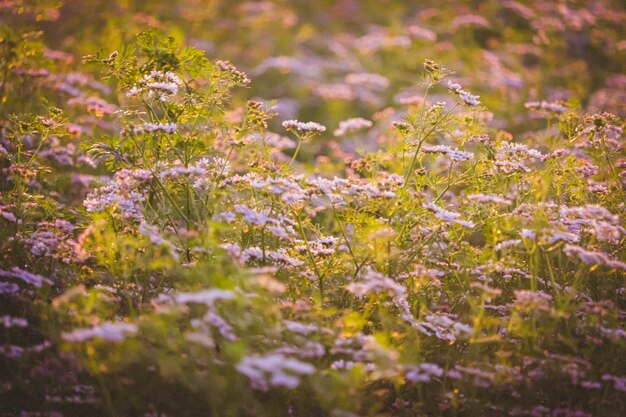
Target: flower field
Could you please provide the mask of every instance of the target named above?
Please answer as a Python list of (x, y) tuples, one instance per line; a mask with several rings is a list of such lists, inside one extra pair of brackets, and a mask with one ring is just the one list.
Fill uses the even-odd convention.
[(259, 1), (211, 0), (131, 1), (7, 0), (0, 2), (0, 416), (103, 416), (396, 417), (457, 416), (607, 417), (626, 416), (626, 38), (626, 5), (612, 0), (497, 1), (285, 0)]

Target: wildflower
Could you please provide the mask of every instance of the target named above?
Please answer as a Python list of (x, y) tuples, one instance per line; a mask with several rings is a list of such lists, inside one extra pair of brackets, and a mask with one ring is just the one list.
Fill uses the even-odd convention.
[(6, 206), (0, 206), (0, 217), (1, 217), (10, 222), (15, 223), (17, 222), (17, 219), (15, 215), (11, 212), (7, 210), (10, 207)]
[(437, 35), (434, 31), (415, 25), (411, 25), (408, 29), (409, 33), (412, 37), (432, 42), (435, 42), (437, 39)]
[(497, 243), (494, 248), (497, 251), (507, 248), (520, 245), (523, 242), (519, 239), (510, 239), (512, 240), (507, 240)]
[(429, 363), (425, 362), (413, 367), (406, 373), (405, 378), (409, 381), (416, 383), (426, 383), (430, 382), (434, 378), (439, 378), (443, 376), (443, 369), (437, 365), (433, 363)]
[(308, 242), (308, 246), (306, 245), (299, 245), (294, 248), (302, 254), (309, 252), (315, 256), (326, 256), (334, 254), (336, 252), (339, 239), (331, 236), (323, 236), (318, 239), (314, 240)]
[(133, 97), (143, 93), (147, 92), (148, 97), (163, 101), (167, 101), (172, 96), (176, 95), (182, 83), (181, 79), (174, 73), (170, 71), (167, 72), (163, 71), (153, 70), (149, 73), (144, 75), (139, 79), (137, 84), (130, 89), (127, 94), (128, 97)]
[(456, 223), (461, 225), (467, 227), (471, 228), (475, 226), (473, 222), (469, 221), (460, 220), (460, 214), (455, 212), (449, 211), (431, 202), (427, 204), (423, 204), (423, 207), (435, 214), (435, 216), (444, 221), (450, 223)]
[(608, 183), (594, 182), (590, 179), (588, 188), (586, 189), (591, 193), (601, 195), (607, 195), (609, 192)]
[(308, 195), (301, 192), (291, 190), (286, 192), (281, 196), (281, 200), (288, 204), (292, 204), (308, 200), (309, 196)]
[(468, 200), (477, 203), (488, 203), (507, 206), (512, 204), (512, 200), (504, 198), (497, 195), (489, 194), (478, 193), (474, 193), (467, 196)]
[[(458, 322), (451, 315), (439, 314), (430, 314), (425, 316), (421, 322), (411, 318), (408, 320), (412, 326), (422, 333), (427, 336), (434, 336), (439, 339), (449, 341), (455, 341), (460, 338), (467, 338), (473, 333), (472, 328), (464, 323)], [(408, 319), (407, 315), (403, 313), (403, 318)]]
[(322, 98), (326, 100), (343, 100), (348, 101), (356, 99), (356, 94), (350, 86), (342, 83), (337, 83), (335, 84), (320, 84), (316, 85), (313, 89), (313, 93)]
[(611, 268), (626, 270), (626, 263), (616, 260), (611, 259), (608, 255), (602, 252), (589, 251), (579, 246), (575, 245), (567, 244), (564, 249), (565, 253), (569, 256), (576, 256), (584, 263), (594, 265), (605, 265)]
[(14, 345), (5, 344), (5, 345), (0, 346), (0, 354), (1, 354), (9, 358), (14, 359), (21, 357), (26, 351), (23, 347)]
[(36, 287), (39, 288), (44, 284), (52, 285), (54, 283), (52, 281), (40, 275), (33, 273), (29, 272), (18, 267), (12, 267), (10, 271), (0, 269), (0, 277), (16, 278)]
[(479, 135), (473, 136), (468, 139), (468, 142), (472, 143), (475, 142), (486, 144), (492, 143), (494, 141), (489, 136), (485, 134), (483, 134)]
[(368, 294), (375, 293), (388, 293), (393, 297), (402, 297), (406, 292), (406, 288), (383, 274), (367, 268), (364, 272), (360, 281), (350, 283), (346, 287), (347, 290), (358, 297), (362, 297)]
[(368, 73), (350, 73), (345, 78), (346, 83), (353, 85), (359, 85), (366, 86), (372, 89), (380, 91), (384, 91), (388, 87), (390, 83), (389, 79), (383, 76), (378, 74)]
[(315, 367), (308, 363), (295, 359), (291, 358), (279, 353), (272, 353), (262, 356), (246, 356), (236, 366), (237, 370), (251, 380), (252, 387), (266, 392), (272, 386), (280, 386), (292, 389), (296, 388), (300, 383), (302, 376), (310, 375), (315, 371)]
[(125, 338), (126, 334), (135, 334), (138, 330), (137, 325), (131, 323), (121, 322), (106, 322), (100, 325), (89, 328), (84, 328), (76, 329), (70, 332), (63, 333), (62, 337), (65, 341), (72, 342), (82, 342), (94, 338), (99, 338), (110, 341), (121, 341)]
[(280, 249), (276, 251), (267, 251), (266, 255), (268, 258), (276, 263), (283, 264), (287, 266), (293, 267), (297, 267), (302, 266), (304, 262), (288, 255), (284, 249)]
[(560, 210), (560, 221), (569, 228), (570, 231), (577, 233), (583, 228), (587, 229), (597, 237), (601, 241), (617, 242), (622, 235), (626, 234), (626, 230), (619, 223), (619, 217), (611, 213), (605, 208), (599, 205), (587, 205), (576, 207), (562, 207)]
[(229, 75), (237, 85), (241, 85), (241, 86), (249, 84), (251, 81), (244, 72), (238, 70), (230, 61), (226, 61), (218, 60), (216, 63), (219, 69), (223, 72), (229, 74)]
[(469, 14), (457, 15), (452, 21), (451, 24), (453, 31), (460, 27), (467, 26), (472, 26), (488, 28), (491, 26), (488, 20), (484, 17), (479, 15)]
[(268, 230), (275, 236), (281, 238), (290, 238), (290, 237), (295, 235), (296, 233), (292, 226), (290, 225), (272, 225), (267, 227)]
[(573, 169), (579, 174), (586, 178), (592, 177), (598, 173), (598, 167), (587, 160), (581, 159), (579, 161), (580, 165)]
[(198, 180), (204, 180), (208, 174), (207, 170), (203, 168), (202, 164), (193, 164), (185, 166), (181, 161), (177, 160), (171, 165), (167, 168), (165, 164), (161, 164), (161, 167), (157, 175), (162, 179), (169, 178), (173, 179), (177, 178), (184, 177), (194, 178)]
[(459, 364), (456, 364), (453, 369), (448, 370), (447, 373), (448, 378), (457, 379), (461, 378), (463, 374), (464, 375), (470, 378), (472, 385), (483, 388), (487, 388), (491, 386), (495, 381), (495, 373), (483, 370), (479, 368), (473, 367), (466, 367)]
[(613, 383), (613, 388), (618, 391), (625, 392), (626, 392), (626, 377), (620, 377), (613, 375), (609, 374), (605, 374), (600, 378), (604, 381), (612, 381)]
[(168, 301), (173, 301), (179, 304), (185, 304), (189, 303), (204, 304), (212, 308), (217, 300), (231, 300), (235, 298), (235, 295), (232, 291), (228, 290), (214, 288), (202, 291), (194, 292), (178, 292), (171, 296), (163, 294), (156, 300), (161, 302)]
[(246, 222), (261, 226), (265, 224), (274, 220), (268, 216), (269, 212), (268, 211), (258, 212), (247, 207), (243, 205), (235, 205), (234, 207), (237, 212), (243, 215)]
[(14, 317), (7, 315), (3, 315), (5, 316), (0, 316), (0, 325), (1, 325), (6, 328), (16, 327), (20, 327), (23, 328), (28, 326), (28, 322), (26, 319), (18, 317)]
[(143, 217), (143, 213), (141, 203), (145, 198), (144, 194), (140, 189), (142, 184), (152, 178), (150, 171), (142, 169), (133, 170), (123, 169), (115, 173), (113, 179), (107, 184), (99, 188), (88, 194), (83, 203), (87, 211), (95, 212), (110, 209), (112, 212), (121, 214), (123, 217), (141, 220)]
[[(71, 230), (62, 230), (62, 227), (55, 226), (54, 224), (47, 224), (44, 222), (40, 222), (39, 225), (43, 230), (37, 230), (23, 237), (23, 241), (26, 246), (30, 248), (30, 252), (35, 256), (42, 257), (46, 256), (60, 260), (68, 264), (71, 259), (79, 259), (81, 255), (76, 243), (68, 234)], [(42, 228), (51, 229), (46, 230)]]
[[(18, 292), (20, 288), (17, 284), (13, 283), (8, 283), (0, 281), (0, 294), (10, 294)], [(1, 277), (1, 272), (0, 275)]]
[(149, 133), (153, 132), (174, 133), (178, 127), (175, 123), (145, 123), (142, 127), (138, 127), (134, 129), (134, 133), (149, 132)]
[(530, 148), (525, 144), (510, 142), (503, 142), (500, 146), (496, 151), (496, 156), (505, 159), (511, 158), (523, 160), (524, 159), (543, 159), (543, 154), (537, 150)]
[(113, 115), (118, 111), (118, 107), (99, 97), (91, 96), (89, 97), (79, 97), (72, 99), (68, 100), (68, 104), (85, 105), (87, 112), (95, 116), (96, 117), (100, 118), (106, 115)]
[(446, 145), (438, 145), (430, 147), (423, 147), (422, 151), (427, 154), (441, 154), (446, 156), (453, 161), (461, 162), (470, 160), (474, 158), (474, 154), (470, 152), (461, 151), (457, 148), (452, 148)]
[(252, 258), (257, 259), (263, 259), (264, 255), (263, 251), (260, 247), (256, 246), (252, 246), (254, 247), (249, 247), (244, 250), (241, 254), (241, 258), (243, 262), (249, 262)]
[(457, 83), (453, 83), (450, 81), (448, 81), (448, 88), (455, 94), (459, 96), (464, 103), (470, 106), (478, 106), (481, 102), (478, 100), (480, 96), (475, 96), (464, 90), (463, 90), (461, 85)]
[(558, 241), (564, 241), (570, 243), (574, 243), (579, 241), (581, 237), (577, 234), (568, 232), (553, 231), (555, 232), (550, 233), (547, 238), (547, 242), (551, 244)]
[(310, 341), (306, 341), (302, 347), (284, 346), (274, 350), (275, 353), (297, 356), (303, 358), (312, 358), (321, 357), (325, 355), (325, 348), (322, 344), (315, 342)]
[(319, 331), (319, 327), (315, 325), (298, 322), (287, 320), (283, 320), (282, 324), (283, 323), (288, 330), (292, 332), (301, 334), (306, 335), (310, 333)]
[(178, 250), (172, 243), (164, 238), (159, 231), (158, 227), (148, 224), (145, 220), (141, 220), (138, 229), (140, 234), (149, 238), (150, 242), (155, 245), (162, 245), (167, 247), (172, 257), (177, 260), (179, 259)]
[(469, 286), (471, 288), (479, 291), (484, 294), (488, 295), (490, 297), (496, 297), (502, 294), (502, 289), (489, 287), (489, 286), (479, 282), (471, 282)]
[(394, 124), (393, 125), (399, 132), (403, 133), (407, 133), (410, 129), (410, 124), (402, 121), (396, 121), (392, 123)]
[(517, 290), (514, 291), (515, 297), (515, 307), (520, 310), (525, 312), (542, 311), (548, 312), (552, 310), (551, 302), (552, 300), (551, 296), (541, 291)]
[(326, 127), (318, 123), (314, 122), (300, 122), (296, 120), (287, 120), (282, 123), (282, 125), (285, 129), (302, 133), (320, 133), (325, 131)]
[(232, 221), (236, 218), (236, 214), (234, 212), (230, 211), (226, 211), (218, 214), (217, 216), (227, 222), (231, 222)]
[(196, 331), (196, 335), (203, 334), (211, 336), (211, 328), (216, 329), (220, 334), (223, 337), (227, 340), (233, 341), (237, 339), (237, 338), (231, 325), (223, 318), (212, 309), (212, 305), (201, 320), (195, 319), (191, 321), (191, 325)]
[(352, 118), (339, 122), (339, 128), (333, 132), (334, 136), (342, 136), (349, 132), (371, 127), (374, 124), (369, 120), (361, 118)]
[(525, 103), (525, 108), (532, 110), (538, 110), (545, 111), (558, 114), (567, 112), (567, 107), (557, 102), (549, 102), (543, 101), (539, 102), (534, 100), (533, 102), (529, 102)]
[(503, 142), (496, 150), (495, 161), (494, 163), (499, 170), (505, 173), (522, 172), (528, 172), (531, 170), (525, 164), (526, 161), (533, 160), (543, 160), (545, 156), (535, 149), (530, 148), (524, 144), (509, 142)]

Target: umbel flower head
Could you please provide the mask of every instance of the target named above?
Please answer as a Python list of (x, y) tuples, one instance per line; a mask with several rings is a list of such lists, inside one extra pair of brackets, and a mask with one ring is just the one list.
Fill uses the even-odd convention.
[(478, 100), (480, 96), (476, 96), (471, 94), (467, 91), (463, 89), (461, 85), (457, 83), (453, 83), (450, 81), (448, 81), (448, 87), (452, 92), (460, 97), (463, 102), (469, 106), (477, 106), (482, 103)]
[(326, 127), (318, 123), (310, 121), (308, 122), (301, 122), (297, 120), (287, 120), (282, 123), (282, 125), (285, 129), (296, 132), (305, 134), (310, 133), (321, 133), (325, 131)]
[(154, 70), (149, 73), (144, 75), (139, 79), (138, 83), (129, 90), (127, 94), (128, 97), (133, 97), (142, 94), (147, 94), (148, 97), (163, 101), (167, 101), (171, 96), (175, 96), (178, 92), (179, 88), (183, 83), (181, 79), (174, 73), (170, 71), (160, 71)]

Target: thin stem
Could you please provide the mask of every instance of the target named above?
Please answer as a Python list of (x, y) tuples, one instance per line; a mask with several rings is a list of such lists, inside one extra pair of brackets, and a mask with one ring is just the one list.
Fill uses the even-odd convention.
[(550, 261), (549, 256), (547, 253), (543, 252), (544, 258), (546, 262), (549, 276), (553, 290), (555, 295), (555, 299), (560, 309), (562, 306), (561, 299), (561, 295), (557, 285), (553, 271), (553, 268)]
[(443, 196), (449, 189), (451, 185), (451, 181), (452, 169), (454, 164), (455, 163), (451, 161), (448, 172), (447, 180), (447, 184), (445, 188), (441, 192), (438, 196), (434, 201), (433, 203), (436, 204)]
[(425, 140), (437, 129), (439, 125), (458, 105), (457, 103), (452, 107), (437, 120), (433, 125), (422, 137), (419, 141), (416, 149), (408, 169), (407, 170), (404, 177), (404, 183), (402, 191), (405, 192), (407, 188), (409, 178), (412, 172), (418, 155), (422, 145)]
[(288, 165), (290, 167), (291, 167), (297, 156), (299, 152), (301, 145), (303, 141), (299, 136), (298, 139), (298, 143), (295, 151)]
[(354, 263), (355, 267), (355, 278), (356, 276), (357, 271), (358, 273), (359, 266), (355, 255), (350, 244), (346, 235), (345, 230), (339, 219), (338, 215), (335, 208), (334, 204), (331, 203), (331, 207), (336, 221), (339, 227), (344, 240)]
[(311, 251), (310, 246), (302, 225), (299, 213), (294, 213), (295, 215), (298, 226), (306, 247), (308, 257), (314, 269), (315, 273), (318, 278), (318, 282), (321, 302), (323, 303), (324, 297), (324, 293), (323, 278), (318, 268)]

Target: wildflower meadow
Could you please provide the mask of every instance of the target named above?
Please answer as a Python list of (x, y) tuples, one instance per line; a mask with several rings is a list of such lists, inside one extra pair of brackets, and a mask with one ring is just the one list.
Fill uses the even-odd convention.
[(626, 415), (626, 8), (620, 0), (419, 1), (379, 0), (145, 0), (0, 0), (0, 416), (401, 417), (459, 416), (617, 417)]

